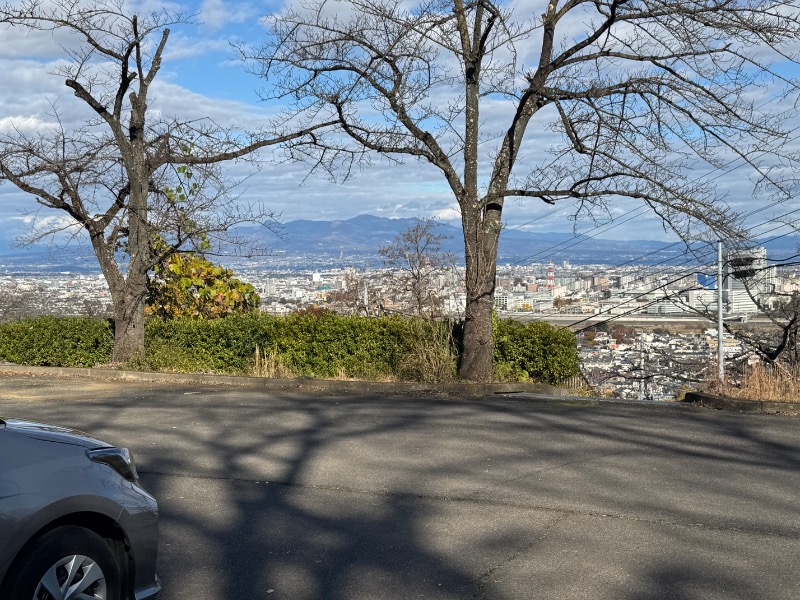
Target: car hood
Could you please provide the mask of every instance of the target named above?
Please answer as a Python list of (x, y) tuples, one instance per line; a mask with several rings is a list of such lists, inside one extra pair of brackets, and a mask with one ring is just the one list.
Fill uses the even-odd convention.
[(110, 447), (111, 445), (76, 429), (16, 419), (0, 419), (0, 426), (28, 437), (40, 440), (86, 447), (92, 449)]

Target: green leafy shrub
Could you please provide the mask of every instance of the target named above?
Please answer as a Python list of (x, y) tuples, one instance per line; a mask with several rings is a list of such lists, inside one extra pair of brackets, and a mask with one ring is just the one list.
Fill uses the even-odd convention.
[(301, 376), (328, 378), (343, 375), (347, 377), (366, 378), (383, 377), (395, 373), (399, 356), (409, 344), (409, 328), (407, 322), (397, 317), (378, 319), (356, 316), (342, 316), (331, 313), (314, 314), (310, 313), (297, 313), (287, 316), (282, 324), (285, 332), (272, 342), (279, 355), (294, 372)]
[(146, 358), (149, 368), (156, 370), (178, 371), (185, 370), (245, 374), (254, 371), (256, 350), (271, 355), (290, 371), (301, 377), (329, 378), (342, 376), (358, 378), (384, 378), (395, 374), (401, 357), (409, 352), (415, 335), (411, 322), (398, 317), (376, 318), (345, 316), (323, 311), (297, 313), (284, 317), (265, 315), (232, 315), (224, 319), (209, 321), (191, 319), (149, 320), (146, 331)]
[(167, 320), (151, 319), (147, 321), (145, 335), (145, 367), (157, 371), (205, 372), (241, 374), (247, 371), (252, 360), (260, 324), (270, 318), (256, 315), (232, 315), (224, 319), (202, 320), (187, 317)]
[[(303, 311), (284, 317), (254, 313), (232, 314), (223, 319), (200, 319), (187, 317), (172, 319), (150, 318), (146, 324), (146, 351), (140, 361), (127, 367), (166, 372), (200, 372), (245, 375), (267, 372), (262, 368), (264, 357), (280, 367), (269, 372), (291, 373), (298, 377), (321, 378), (395, 379), (434, 382), (450, 381), (455, 377), (457, 355), (452, 343), (453, 332), (449, 323), (395, 316), (378, 318), (338, 315), (330, 311)], [(0, 359), (20, 364), (84, 367), (110, 362), (114, 331), (107, 321), (85, 317), (73, 318), (39, 317), (0, 325)], [(533, 381), (557, 384), (578, 373), (579, 361), (573, 333), (541, 322), (522, 323), (511, 320), (496, 320), (495, 325), (495, 378), (502, 380)]]
[(502, 380), (531, 381), (556, 385), (579, 373), (580, 362), (574, 334), (567, 329), (558, 328), (541, 321), (524, 323), (510, 319), (494, 319), (494, 362), (495, 378)]
[(146, 313), (166, 319), (189, 317), (203, 319), (214, 319), (228, 316), (235, 313), (252, 312), (260, 306), (260, 299), (253, 286), (238, 279), (231, 270), (213, 263), (198, 255), (177, 252), (156, 266), (154, 277), (149, 279)]
[(42, 316), (33, 318), (26, 318), (0, 325), (0, 360), (21, 364), (47, 366), (88, 367), (110, 362), (113, 345), (113, 332), (109, 321), (87, 317), (64, 317)]

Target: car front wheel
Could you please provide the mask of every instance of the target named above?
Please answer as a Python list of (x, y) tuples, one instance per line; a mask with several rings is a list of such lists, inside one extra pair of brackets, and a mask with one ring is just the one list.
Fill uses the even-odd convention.
[(121, 600), (120, 572), (112, 550), (102, 537), (87, 529), (75, 526), (63, 526), (49, 531), (34, 542), (16, 564), (7, 588), (9, 600)]

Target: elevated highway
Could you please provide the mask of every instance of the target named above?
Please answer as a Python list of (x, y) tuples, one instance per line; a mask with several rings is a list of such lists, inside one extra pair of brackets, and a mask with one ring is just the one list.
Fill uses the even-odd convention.
[[(716, 327), (716, 321), (696, 315), (686, 314), (664, 315), (631, 314), (622, 316), (606, 313), (590, 315), (584, 314), (561, 314), (514, 312), (501, 311), (497, 314), (502, 318), (511, 318), (522, 322), (543, 321), (562, 327), (570, 327), (574, 325), (581, 328), (610, 320), (615, 323), (651, 328), (660, 327), (668, 327), (699, 326)], [(763, 316), (751, 316), (747, 319), (747, 323), (758, 325), (770, 325), (770, 320)]]

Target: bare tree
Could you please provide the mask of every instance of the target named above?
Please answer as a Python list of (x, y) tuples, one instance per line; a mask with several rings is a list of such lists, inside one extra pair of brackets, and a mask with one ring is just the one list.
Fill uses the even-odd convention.
[(393, 241), (379, 249), (379, 253), (384, 259), (385, 264), (393, 271), (389, 283), (390, 290), (395, 297), (402, 298), (410, 304), (414, 313), (419, 316), (431, 316), (442, 315), (447, 275), (453, 272), (456, 257), (442, 248), (442, 242), (450, 237), (435, 232), (439, 224), (433, 219), (418, 219), (414, 225), (397, 235)]
[[(779, 290), (770, 290), (766, 294), (758, 272), (755, 271), (738, 276), (744, 285), (745, 291), (760, 315), (766, 318), (769, 324), (762, 327), (739, 325), (729, 322), (724, 323), (725, 331), (732, 335), (755, 353), (766, 363), (770, 365), (782, 364), (787, 367), (789, 372), (795, 373), (800, 357), (798, 345), (798, 333), (800, 333), (800, 294), (796, 291), (783, 292)], [(706, 315), (713, 320), (714, 314), (706, 310)]]
[(360, 307), (364, 306), (363, 295), (363, 290), (366, 284), (366, 279), (363, 275), (353, 272), (346, 272), (340, 289), (332, 290), (328, 297), (328, 302), (334, 310), (348, 314), (357, 314)]
[(25, 317), (38, 316), (44, 312), (41, 306), (37, 306), (35, 299), (42, 296), (34, 292), (4, 291), (0, 296), (0, 323), (16, 320)]
[(384, 297), (380, 283), (380, 276), (371, 275), (367, 272), (346, 272), (340, 289), (332, 291), (328, 296), (328, 303), (334, 310), (348, 314), (378, 315), (385, 314), (384, 303)]
[[(273, 129), (270, 136), (227, 129), (207, 120), (193, 121), (164, 116), (150, 108), (149, 92), (159, 71), (170, 34), (169, 26), (187, 22), (189, 17), (164, 10), (140, 15), (127, 12), (123, 0), (100, 0), (89, 4), (76, 0), (26, 1), (0, 6), (0, 22), (32, 30), (66, 30), (76, 44), (63, 48), (68, 62), (57, 73), (80, 102), (91, 109), (94, 118), (75, 130), (59, 123), (51, 132), (33, 135), (19, 129), (0, 135), (0, 182), (5, 181), (34, 196), (41, 206), (65, 212), (68, 228), (77, 229), (87, 235), (111, 292), (115, 325), (114, 362), (127, 361), (144, 349), (144, 308), (147, 291), (147, 272), (172, 253), (184, 248), (214, 250), (234, 224), (246, 222), (269, 222), (270, 213), (259, 205), (244, 206), (228, 193), (230, 182), (219, 163), (246, 157), (263, 147), (287, 142), (299, 149), (323, 124), (297, 124), (291, 133)], [(32, 240), (54, 232), (48, 230), (33, 233)]]
[[(419, 0), (412, 6), (400, 0), (310, 0), (300, 9), (288, 9), (270, 19), (270, 35), (262, 48), (242, 53), (278, 89), (275, 95), (294, 100), (300, 110), (331, 114), (338, 121), (341, 143), (368, 154), (417, 159), (440, 170), (460, 209), (465, 247), (467, 305), (460, 377), (481, 381), (491, 377), (492, 313), (498, 241), (507, 197), (533, 198), (550, 204), (574, 202), (576, 216), (602, 214), (608, 202), (621, 196), (643, 202), (685, 239), (692, 239), (699, 223), (723, 234), (738, 234), (736, 219), (710, 186), (693, 177), (696, 168), (716, 168), (736, 157), (751, 168), (760, 188), (787, 192), (788, 183), (770, 168), (786, 140), (781, 114), (758, 105), (777, 82), (781, 93), (795, 92), (796, 82), (772, 69), (771, 60), (794, 61), (790, 48), (800, 33), (797, 1), (552, 0), (538, 3), (517, 3), (516, 14), (494, 0)], [(549, 148), (552, 157), (533, 160)]]

